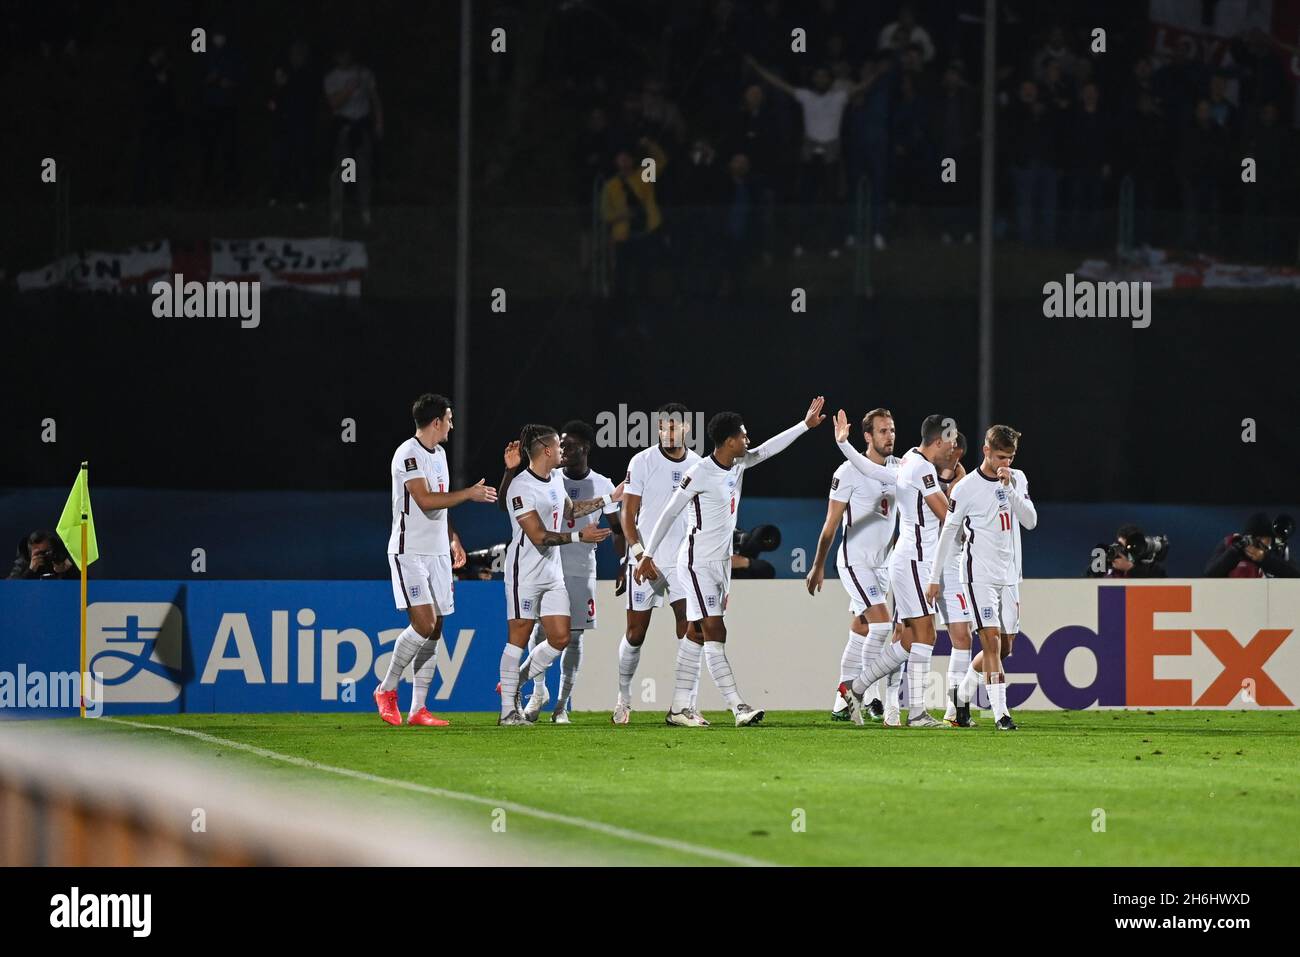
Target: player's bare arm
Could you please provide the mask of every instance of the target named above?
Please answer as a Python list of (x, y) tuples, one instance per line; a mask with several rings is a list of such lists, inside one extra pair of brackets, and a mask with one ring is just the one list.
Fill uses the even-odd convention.
[(467, 557), (461, 541), (460, 537), (449, 521), (448, 526), (450, 541), (450, 548), (452, 560), (452, 569), (458, 569), (466, 565)]
[(497, 500), (502, 511), (507, 510), (505, 506), (509, 484), (517, 474), (517, 470), (521, 462), (520, 445), (519, 441), (515, 440), (506, 445), (503, 455), (505, 470), (497, 489)]
[(806, 578), (806, 586), (810, 596), (820, 590), (824, 581), (825, 566), (837, 529), (840, 525), (848, 503), (829, 499), (826, 518), (819, 537), (816, 554), (810, 570)]
[(623, 495), (624, 483), (620, 483), (608, 496), (602, 496), (590, 499), (574, 502), (566, 498), (564, 514), (566, 520), (572, 520), (587, 515), (604, 507), (611, 502), (621, 501)]
[(487, 503), (497, 502), (498, 496), (497, 490), (485, 485), (485, 480), (481, 479), (473, 485), (460, 490), (445, 492), (434, 492), (429, 489), (427, 480), (423, 478), (408, 479), (404, 484), (412, 499), (422, 511), (427, 511), (454, 507), (468, 501)]
[(572, 532), (552, 531), (545, 529), (536, 511), (530, 511), (517, 519), (521, 529), (530, 542), (539, 547), (563, 545), (574, 543), (595, 544), (610, 536), (610, 529), (592, 525), (586, 526), (577, 533), (576, 541)]
[(837, 445), (846, 459), (862, 474), (878, 481), (892, 483), (896, 481), (897, 474), (895, 469), (875, 463), (854, 448), (849, 441), (850, 427), (844, 409), (839, 409), (834, 420), (834, 432)]

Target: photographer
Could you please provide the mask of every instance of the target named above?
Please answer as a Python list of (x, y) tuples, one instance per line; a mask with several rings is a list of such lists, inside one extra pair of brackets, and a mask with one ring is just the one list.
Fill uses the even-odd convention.
[(79, 577), (79, 570), (68, 554), (62, 542), (54, 532), (38, 530), (20, 540), (15, 561), (7, 579), (71, 579)]
[(1300, 569), (1288, 559), (1287, 542), (1293, 523), (1289, 516), (1280, 516), (1272, 524), (1264, 513), (1254, 513), (1247, 521), (1244, 532), (1231, 534), (1219, 543), (1204, 572), (1206, 577), (1227, 577), (1250, 578), (1270, 577), (1285, 578), (1300, 577)]
[(768, 524), (757, 526), (751, 530), (736, 529), (733, 533), (733, 553), (730, 560), (733, 579), (775, 579), (775, 568), (770, 562), (759, 557), (761, 553), (774, 550), (780, 547), (781, 537), (779, 529), (773, 525)]
[[(1109, 545), (1098, 545), (1094, 552), (1094, 561), (1087, 572), (1090, 577), (1167, 578), (1165, 565), (1168, 549), (1168, 539), (1164, 536), (1148, 537), (1140, 527), (1130, 524), (1119, 527), (1115, 541)], [(1098, 553), (1104, 552), (1104, 562)]]

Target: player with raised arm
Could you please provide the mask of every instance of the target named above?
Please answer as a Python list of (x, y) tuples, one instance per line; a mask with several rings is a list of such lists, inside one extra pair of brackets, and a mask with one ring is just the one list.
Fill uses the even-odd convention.
[[(812, 566), (805, 580), (809, 595), (815, 595), (823, 585), (826, 564), (837, 527), (841, 530), (841, 545), (836, 554), (837, 572), (850, 601), (849, 636), (841, 657), (839, 684), (851, 680), (861, 672), (865, 647), (874, 659), (880, 652), (894, 630), (888, 605), (888, 577), (887, 558), (896, 525), (895, 487), (892, 481), (866, 477), (847, 461), (838, 466), (831, 480), (827, 513)], [(892, 412), (881, 407), (867, 412), (861, 424), (867, 448), (866, 457), (876, 465), (896, 471), (899, 460), (892, 455), (896, 432)], [(850, 720), (849, 706), (837, 689), (831, 719)], [(881, 705), (878, 695), (869, 705), (869, 714), (875, 718)]]
[[(1010, 656), (1019, 625), (1020, 601), (1019, 583), (1023, 581), (1023, 556), (1021, 529), (1033, 530), (1037, 523), (1037, 511), (1030, 496), (1027, 475), (1021, 469), (1009, 468), (1010, 476), (1009, 485), (1017, 494), (1014, 512), (1016, 521), (1012, 529), (1012, 545), (1014, 565), (1013, 584), (1009, 586), (1010, 600), (999, 616), (1000, 635), (999, 658), (1002, 663)], [(969, 713), (969, 703), (974, 698), (978, 685), (985, 680), (984, 655), (982, 650), (972, 661), (966, 676), (958, 686), (954, 704)], [(1016, 433), (1016, 448), (1017, 452), (1020, 434)], [(1002, 435), (1004, 442), (1009, 436)]]
[[(523, 714), (518, 695), (521, 684), (540, 678), (565, 648), (570, 640), (570, 605), (559, 547), (600, 542), (609, 536), (611, 531), (591, 524), (570, 532), (565, 525), (621, 499), (622, 485), (610, 493), (575, 502), (568, 497), (559, 465), (562, 458), (557, 430), (545, 425), (526, 425), (520, 434), (520, 449), (528, 455), (529, 465), (511, 480), (507, 492), (509, 513), (515, 529), (505, 555), (505, 582), (507, 614), (507, 641), (500, 662), (501, 725), (515, 726), (532, 724)], [(547, 638), (521, 666), (524, 650), (535, 622), (539, 617)]]
[(682, 510), (688, 506), (688, 534), (677, 555), (678, 572), (687, 586), (687, 617), (699, 627), (678, 644), (673, 702), (665, 720), (671, 725), (690, 727), (704, 726), (689, 701), (701, 654), (705, 659), (711, 676), (733, 714), (737, 727), (760, 723), (765, 713), (743, 702), (724, 649), (727, 636), (724, 617), (729, 592), (733, 538), (745, 471), (786, 449), (798, 437), (823, 421), (824, 396), (813, 399), (804, 419), (751, 451), (742, 416), (733, 412), (718, 413), (710, 421), (708, 431), (715, 448), (708, 458), (695, 463), (687, 472), (654, 527), (634, 575), (634, 583), (657, 579), (661, 574), (653, 558)]
[[(962, 566), (963, 582), (974, 610), (982, 646), (980, 658), (998, 731), (1017, 730), (1007, 707), (1005, 678), (1000, 661), (1000, 634), (1014, 631), (1016, 574), (1013, 538), (1018, 515), (1029, 515), (1020, 492), (1011, 484), (1011, 466), (1017, 450), (1019, 433), (1006, 425), (993, 425), (987, 430), (983, 450), (984, 458), (976, 472), (967, 476), (953, 487), (952, 516), (939, 541), (935, 568), (940, 568), (948, 555), (955, 549), (959, 530), (966, 534)], [(939, 591), (938, 572), (932, 571), (926, 594), (932, 601)]]
[[(561, 676), (559, 692), (550, 721), (559, 724), (570, 724), (569, 703), (581, 663), (584, 631), (596, 630), (596, 543), (561, 549), (560, 554), (570, 606), (570, 637), (560, 657)], [(577, 419), (563, 425), (560, 437), (562, 478), (569, 499), (574, 502), (613, 494), (615, 487), (610, 479), (592, 469), (589, 464), (590, 451), (595, 444), (595, 433), (590, 425)], [(550, 699), (543, 676), (534, 681), (533, 693), (523, 711), (524, 717), (533, 722)], [(618, 501), (612, 501), (601, 510), (563, 523), (563, 530), (570, 531), (599, 523), (601, 514), (612, 514), (620, 509)], [(528, 646), (528, 654), (547, 638), (540, 622), (533, 629)], [(611, 518), (611, 528), (616, 553), (623, 554), (621, 526)]]
[[(952, 648), (946, 676), (947, 704), (943, 720), (953, 727), (970, 727), (975, 725), (968, 712), (959, 716), (956, 708), (954, 691), (968, 672), (971, 656), (973, 613), (962, 582), (960, 549), (955, 549), (946, 560), (942, 571), (940, 595), (935, 603), (937, 613), (948, 634)], [(957, 432), (954, 449), (948, 461), (938, 471), (941, 488), (948, 497), (951, 507), (951, 488), (966, 475), (960, 461), (967, 450), (967, 441), (963, 433)], [(958, 545), (964, 542), (964, 532), (958, 529)]]
[[(677, 639), (682, 640), (691, 627), (686, 615), (687, 593), (673, 563), (660, 578), (647, 582), (633, 582), (634, 567), (644, 553), (644, 537), (652, 530), (687, 471), (701, 458), (684, 444), (690, 429), (690, 412), (684, 404), (670, 401), (658, 410), (658, 443), (633, 455), (627, 470), (620, 522), (628, 547), (622, 570), (627, 597), (625, 633), (619, 644), (619, 689), (611, 720), (616, 726), (629, 724), (631, 709), (631, 686), (654, 609), (666, 601), (674, 614)], [(674, 558), (686, 534), (686, 515), (682, 515), (667, 529), (661, 550)], [(691, 713), (696, 714), (700, 661), (697, 655), (697, 670), (689, 706)]]
[(436, 650), (444, 617), (454, 612), (452, 570), (464, 564), (466, 557), (458, 536), (449, 524), (448, 509), (467, 501), (493, 502), (497, 493), (481, 481), (467, 488), (451, 492), (446, 454), (441, 447), (454, 427), (450, 400), (438, 394), (423, 394), (411, 407), (416, 433), (399, 445), (391, 460), (392, 527), (387, 548), (396, 608), (407, 610), (409, 623), (395, 642), (388, 669), (374, 696), (382, 720), (392, 725), (403, 724), (397, 701), (397, 686), (408, 664), (414, 663), (412, 703), (407, 723), (427, 727), (445, 726), (450, 722), (434, 717), (424, 705), (436, 670)]
[[(931, 414), (921, 424), (921, 445), (903, 454), (897, 470), (896, 491), (900, 528), (890, 567), (890, 585), (895, 604), (895, 618), (904, 625), (900, 640), (889, 643), (874, 660), (864, 659), (864, 670), (854, 681), (841, 683), (840, 692), (849, 703), (851, 720), (863, 725), (862, 698), (869, 687), (907, 661), (909, 727), (948, 728), (924, 709), (924, 692), (936, 635), (931, 603), (927, 600), (923, 584), (930, 576), (939, 529), (948, 511), (947, 497), (939, 486), (936, 464), (946, 464), (952, 452), (957, 430), (953, 419)], [(841, 452), (861, 471), (869, 475), (881, 468), (856, 451), (848, 441), (847, 419), (841, 425), (842, 411), (836, 422), (836, 439)]]

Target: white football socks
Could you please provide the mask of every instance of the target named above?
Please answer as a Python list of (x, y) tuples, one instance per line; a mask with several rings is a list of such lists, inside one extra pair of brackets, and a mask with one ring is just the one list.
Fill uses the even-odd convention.
[(691, 707), (691, 696), (698, 678), (703, 649), (700, 645), (684, 637), (678, 641), (675, 675), (675, 684), (671, 711), (679, 713)]
[(1000, 672), (989, 676), (987, 687), (992, 711), (996, 720), (1008, 715), (1009, 711), (1006, 702), (1006, 695), (1007, 687), (1005, 683), (1005, 675)]
[(689, 699), (689, 707), (693, 710), (698, 710), (698, 699), (702, 672), (704, 661), (704, 656), (701, 656), (696, 662), (695, 673)]
[(570, 639), (561, 656), (561, 676), (558, 701), (555, 707), (555, 711), (568, 710), (568, 702), (577, 678), (582, 658), (582, 631), (574, 630), (570, 632)]
[(395, 643), (387, 672), (378, 689), (387, 692), (397, 688), (403, 673), (426, 639), (408, 625), (399, 635)]
[(976, 691), (983, 678), (982, 672), (970, 666), (958, 686), (958, 702), (964, 705), (969, 703), (974, 699)]
[(738, 692), (734, 675), (726, 655), (724, 642), (706, 641), (704, 645), (704, 654), (712, 679), (725, 700), (728, 707), (733, 710), (743, 701)]
[(850, 681), (861, 672), (863, 665), (863, 654), (867, 636), (861, 635), (850, 629), (847, 642), (841, 655), (840, 683)]
[(908, 682), (909, 718), (925, 711), (925, 694), (927, 679), (929, 675), (933, 646), (915, 642), (912, 647), (908, 656), (907, 675)]
[(425, 707), (427, 698), (436, 670), (438, 639), (429, 638), (418, 649), (413, 659), (414, 668), (412, 700), (410, 714), (414, 714)]
[(523, 684), (530, 680), (536, 679), (544, 674), (561, 652), (547, 641), (543, 641), (535, 647), (519, 669), (519, 685)]
[(854, 692), (860, 697), (866, 693), (867, 689), (879, 679), (886, 676), (900, 666), (907, 659), (908, 654), (900, 641), (888, 644), (873, 662), (865, 664), (862, 673), (854, 679), (852, 684)]
[(946, 684), (949, 691), (948, 698), (951, 702), (951, 691), (960, 685), (968, 670), (971, 656), (970, 649), (961, 649), (953, 648), (949, 657)]
[(619, 645), (619, 698), (630, 705), (631, 698), (631, 683), (639, 663), (641, 652), (641, 645), (632, 646), (624, 635)]
[(499, 677), (501, 688), (501, 716), (505, 717), (515, 708), (515, 699), (520, 683), (519, 661), (523, 656), (523, 649), (507, 643), (503, 650), (499, 668)]

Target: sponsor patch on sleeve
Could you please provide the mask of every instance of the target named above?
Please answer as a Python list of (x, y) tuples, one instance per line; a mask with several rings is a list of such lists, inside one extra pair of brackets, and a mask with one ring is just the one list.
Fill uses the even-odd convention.
[(834, 476), (832, 479), (830, 488), (832, 492), (833, 491), (837, 490), (840, 484), (840, 480), (838, 476)]
[(521, 496), (516, 496), (512, 498), (511, 507), (513, 511), (520, 511), (523, 507), (523, 500)]
[(413, 457), (409, 457), (404, 460), (404, 465), (405, 471), (417, 471), (418, 469), (417, 460)]
[(926, 474), (923, 478), (923, 483), (925, 488), (930, 489), (934, 488), (936, 483), (935, 480), (935, 476), (931, 474)]
[(688, 487), (691, 481), (690, 475), (683, 477), (680, 483), (680, 488), (684, 489)]

